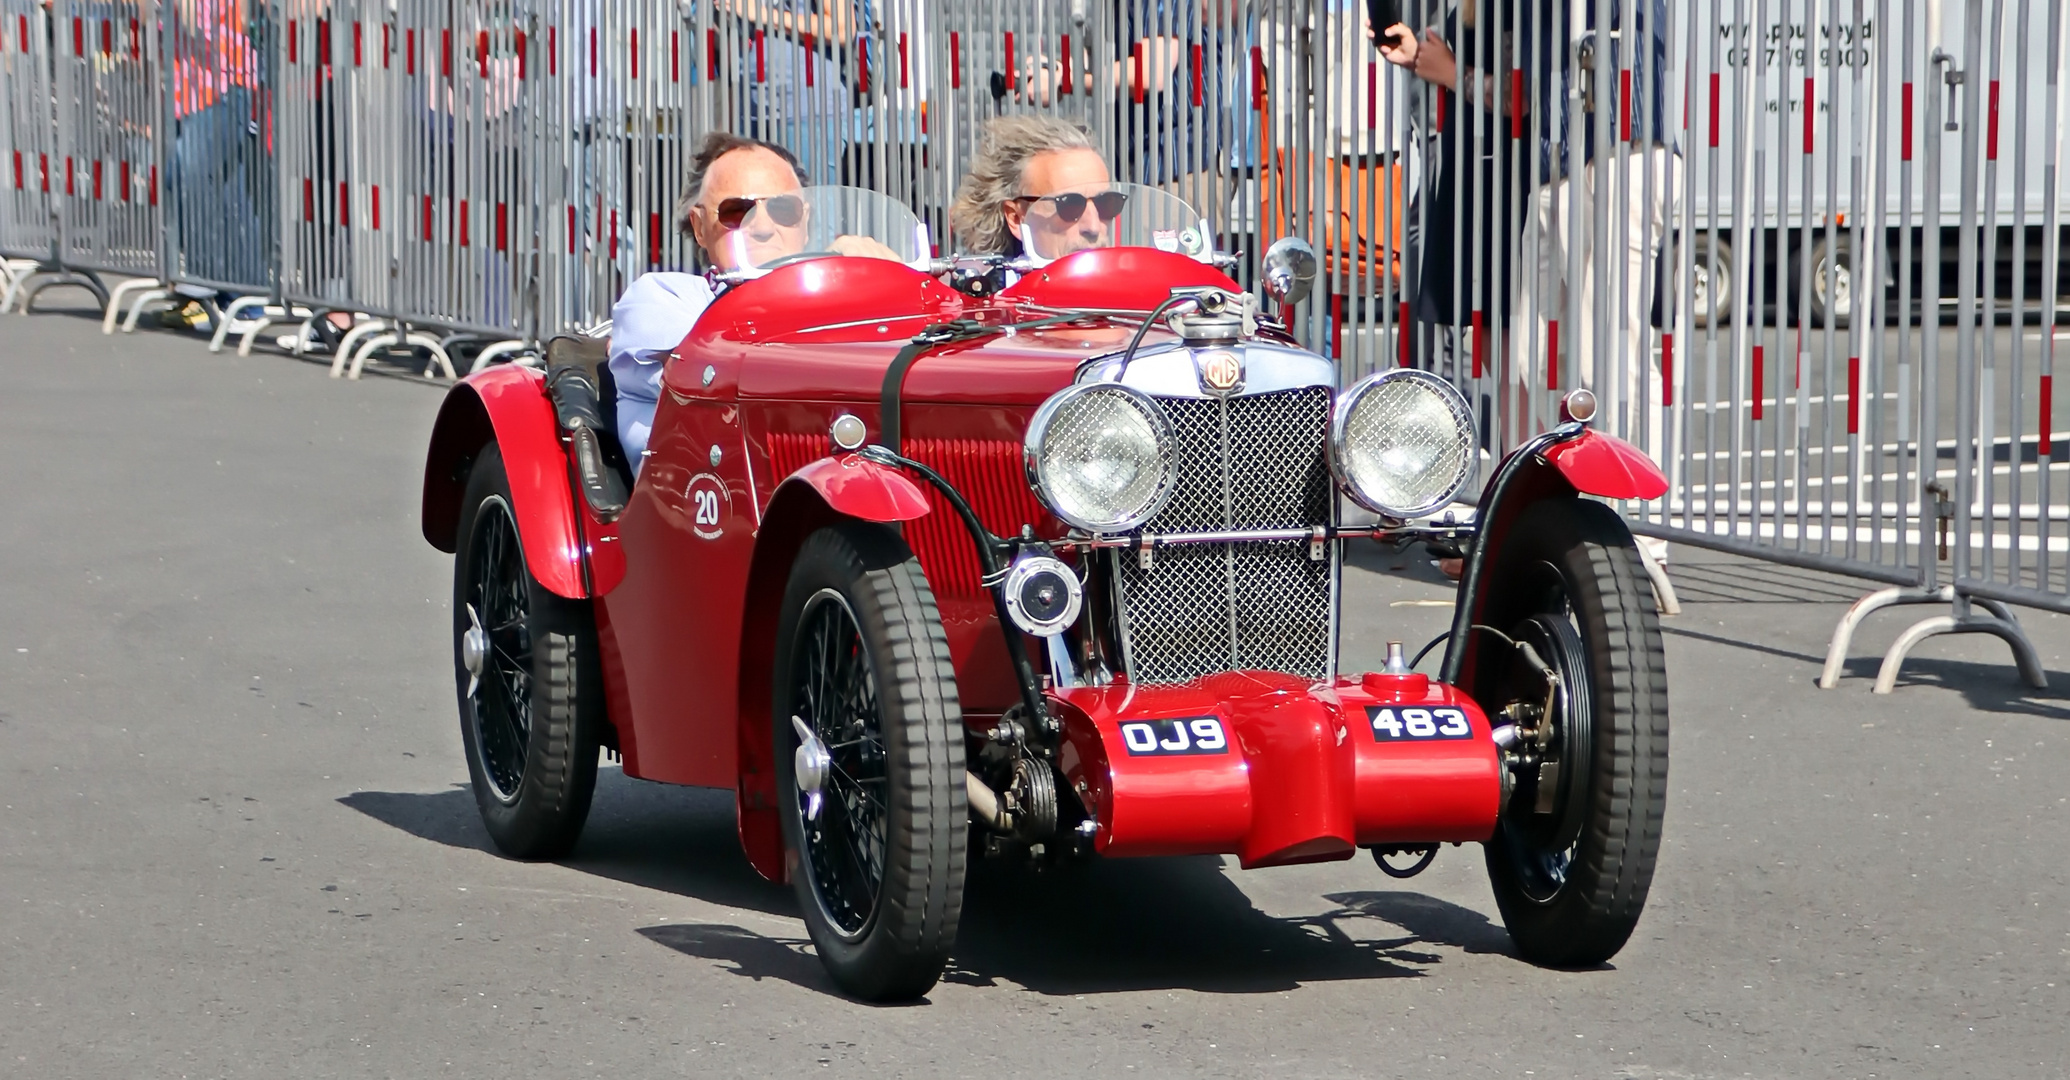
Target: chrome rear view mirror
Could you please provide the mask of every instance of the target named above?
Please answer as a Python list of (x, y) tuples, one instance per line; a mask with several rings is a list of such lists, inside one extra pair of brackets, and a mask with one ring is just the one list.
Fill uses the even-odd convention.
[(1306, 299), (1312, 291), (1318, 264), (1314, 249), (1305, 241), (1292, 237), (1284, 237), (1272, 244), (1265, 253), (1262, 289), (1267, 296), (1282, 305), (1292, 306)]

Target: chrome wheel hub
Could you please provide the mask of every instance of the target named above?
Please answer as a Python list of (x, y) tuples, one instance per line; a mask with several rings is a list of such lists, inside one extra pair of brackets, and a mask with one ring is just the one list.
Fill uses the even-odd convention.
[(487, 633), (473, 604), (467, 606), (470, 627), (462, 633), (460, 644), (461, 662), (470, 677), (470, 695), (481, 674), (491, 647)]
[(832, 766), (830, 753), (814, 731), (799, 716), (793, 716), (792, 724), (800, 742), (794, 754), (794, 779), (799, 792), (805, 796), (804, 816), (807, 821), (817, 820), (823, 801), (822, 790)]

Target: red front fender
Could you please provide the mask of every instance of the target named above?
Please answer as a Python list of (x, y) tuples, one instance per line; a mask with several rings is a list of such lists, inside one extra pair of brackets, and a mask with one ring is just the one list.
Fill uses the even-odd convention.
[(435, 423), (427, 455), (421, 515), (423, 535), (437, 550), (454, 552), (468, 470), (482, 449), (492, 442), (499, 447), (511, 487), (513, 510), (529, 572), (549, 591), (574, 600), (587, 597), (566, 454), (558, 438), (556, 417), (539, 372), (515, 365), (499, 365), (469, 377), (449, 391)]
[(1669, 488), (1668, 480), (1657, 464), (1636, 447), (1622, 439), (1590, 429), (1576, 438), (1550, 448), (1543, 454), (1578, 492), (1605, 498), (1650, 500), (1663, 495)]
[(849, 453), (819, 460), (797, 471), (784, 481), (784, 485), (805, 484), (814, 489), (828, 506), (839, 514), (869, 521), (883, 523), (914, 520), (929, 513), (929, 503), (919, 485), (898, 470), (869, 461), (856, 454)]

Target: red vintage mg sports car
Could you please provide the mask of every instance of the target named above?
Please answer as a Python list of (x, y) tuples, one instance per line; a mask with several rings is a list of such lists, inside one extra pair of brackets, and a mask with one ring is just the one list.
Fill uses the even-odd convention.
[[(1472, 412), (1452, 385), (1417, 370), (1390, 370), (1347, 387), (1268, 314), (1304, 296), (1314, 257), (1295, 241), (1267, 254), (1263, 304), (1196, 251), (1205, 232), (1128, 226), (1117, 221), (1112, 243), (1049, 262), (914, 264), (804, 252), (739, 276), (667, 360), (649, 448), (636, 482), (618, 446), (601, 341), (558, 340), (544, 372), (504, 365), (468, 377), (446, 398), (428, 448), (423, 535), (456, 557), (453, 613), (459, 713), (473, 786), (489, 835), (510, 856), (552, 859), (571, 849), (589, 811), (600, 747), (644, 780), (733, 789), (745, 855), (768, 878), (793, 882), (816, 950), (843, 989), (867, 1000), (914, 998), (934, 985), (954, 945), (968, 860), (1222, 854), (1249, 868), (1348, 859), (1363, 848), (1398, 877), (1422, 868), (1441, 842), (1481, 842), (1501, 913), (1522, 956), (1551, 966), (1594, 965), (1619, 951), (1642, 912), (1659, 844), (1667, 765), (1667, 687), (1653, 600), (1630, 532), (1603, 500), (1656, 498), (1666, 481), (1645, 455), (1590, 426), (1593, 398), (1571, 395), (1568, 422), (1524, 444), (1492, 470), (1471, 516), (1446, 510), (1478, 471)], [(1466, 566), (1439, 667), (1427, 675), (1393, 646), (1383, 670), (1344, 672), (1337, 662), (1343, 544), (1377, 542), (1463, 549)], [(909, 214), (877, 207), (864, 228), (895, 246), (922, 231)]]

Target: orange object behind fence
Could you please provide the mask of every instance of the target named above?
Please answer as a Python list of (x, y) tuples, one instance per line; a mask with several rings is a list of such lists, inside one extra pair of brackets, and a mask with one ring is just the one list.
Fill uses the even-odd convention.
[[(1402, 268), (1403, 200), (1402, 167), (1397, 163), (1383, 164), (1311, 153), (1297, 158), (1288, 147), (1273, 147), (1259, 187), (1264, 227), (1260, 250), (1282, 236), (1299, 235), (1317, 244), (1317, 254), (1332, 293), (1370, 296), (1382, 294), (1399, 282)], [(1270, 109), (1259, 109), (1260, 141), (1270, 147)], [(1296, 207), (1309, 204), (1306, 221), (1296, 221)], [(1320, 170), (1320, 205), (1315, 205), (1316, 171)]]

